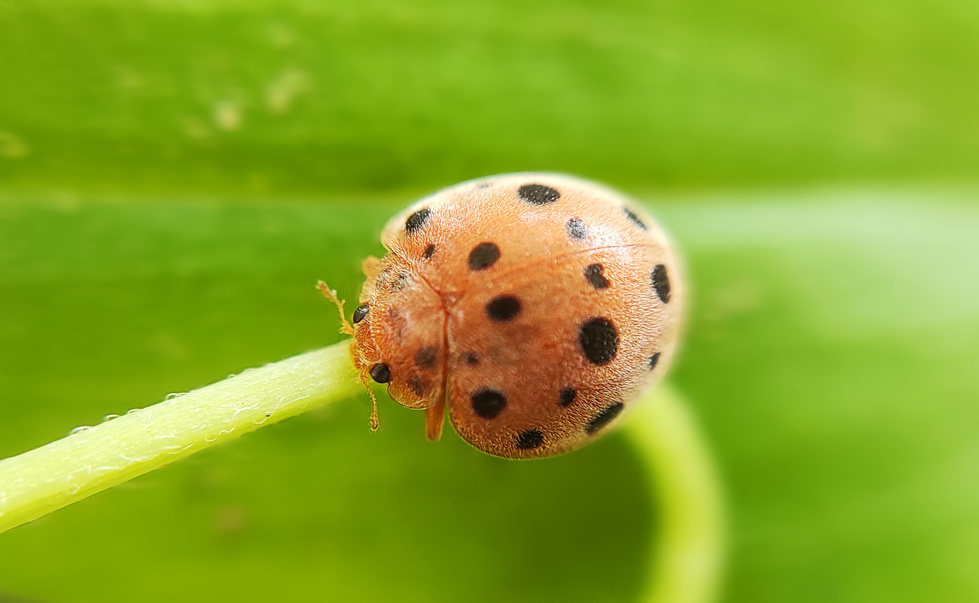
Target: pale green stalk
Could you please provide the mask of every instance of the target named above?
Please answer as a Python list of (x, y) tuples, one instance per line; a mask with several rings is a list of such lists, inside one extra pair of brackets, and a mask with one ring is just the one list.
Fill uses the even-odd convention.
[(344, 342), (245, 372), (222, 381), (116, 418), (18, 456), (0, 461), (0, 532), (32, 520), (110, 487), (129, 480), (214, 445), (323, 405), (346, 398), (363, 389), (349, 360), (348, 343)]
[[(323, 405), (363, 393), (348, 354), (347, 342), (246, 371), (231, 378), (111, 420), (26, 453), (0, 461), (0, 532), (4, 531), (221, 442)], [(716, 589), (721, 565), (722, 531), (720, 496), (706, 452), (681, 400), (667, 387), (660, 387), (639, 403), (627, 429), (645, 463), (658, 508), (658, 531), (654, 540), (644, 600), (657, 603), (699, 603), (711, 600)]]
[(627, 432), (644, 460), (658, 506), (658, 531), (648, 576), (647, 591), (641, 600), (650, 603), (699, 603), (713, 600), (718, 592), (723, 568), (724, 526), (722, 495), (708, 452), (682, 399), (670, 387), (661, 385), (638, 404), (627, 425)]

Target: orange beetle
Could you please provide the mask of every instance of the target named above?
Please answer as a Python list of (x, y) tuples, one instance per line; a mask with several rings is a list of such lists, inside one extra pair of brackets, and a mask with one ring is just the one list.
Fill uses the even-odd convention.
[[(649, 216), (621, 195), (594, 183), (563, 175), (520, 173), (485, 178), (456, 185), (424, 198), (394, 217), (385, 227), (380, 240), (389, 251), (382, 259), (368, 258), (364, 263), (366, 278), (351, 325), (344, 320), (344, 331), (353, 335), (352, 356), (363, 381), (387, 383), (389, 396), (406, 407), (425, 410), (428, 438), (436, 441), (441, 435), (446, 399), (451, 421), (460, 435), (473, 446), (492, 455), (518, 459), (556, 455), (581, 447), (618, 420), (642, 392), (660, 379), (670, 363), (678, 338), (683, 297), (674, 256), (662, 231)], [(340, 305), (333, 292), (320, 282), (321, 290)], [(376, 428), (376, 400), (371, 424)]]

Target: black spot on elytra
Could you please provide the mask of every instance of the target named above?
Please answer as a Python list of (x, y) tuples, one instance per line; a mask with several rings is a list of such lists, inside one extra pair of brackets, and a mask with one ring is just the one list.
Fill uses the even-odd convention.
[(573, 216), (566, 224), (566, 229), (569, 237), (574, 240), (581, 240), (587, 237), (589, 233), (587, 228), (581, 219)]
[(407, 234), (413, 234), (422, 228), (428, 220), (431, 213), (428, 208), (423, 208), (411, 214), (406, 220), (405, 229)]
[(378, 383), (387, 383), (390, 379), (390, 369), (385, 363), (379, 363), (372, 366), (369, 371), (371, 378)]
[(414, 356), (414, 363), (418, 368), (427, 369), (433, 368), (435, 366), (437, 353), (436, 348), (431, 346), (427, 346), (418, 350)]
[(482, 270), (491, 267), (500, 257), (500, 250), (498, 246), (491, 242), (484, 242), (473, 248), (470, 253), (468, 259), (469, 268), (474, 271)]
[(604, 289), (608, 288), (610, 283), (604, 276), (603, 272), (604, 268), (601, 264), (596, 263), (588, 266), (584, 269), (584, 275), (587, 281), (596, 289)]
[(509, 321), (516, 317), (521, 311), (521, 303), (517, 298), (510, 295), (503, 295), (495, 298), (486, 305), (486, 313), (489, 318), (495, 321)]
[(516, 439), (516, 445), (518, 449), (527, 450), (538, 448), (543, 443), (544, 435), (540, 430), (532, 429), (521, 432)]
[(585, 356), (592, 364), (601, 365), (609, 363), (616, 356), (619, 340), (618, 333), (613, 323), (606, 318), (598, 317), (589, 320), (579, 328), (578, 337), (580, 347)]
[(433, 255), (437, 247), (433, 244), (429, 244), (424, 251), (423, 256), (424, 259), (430, 259)]
[(467, 365), (474, 366), (479, 363), (479, 359), (477, 354), (473, 352), (469, 352), (463, 355), (462, 359)]
[(647, 228), (646, 224), (639, 218), (639, 216), (632, 211), (628, 207), (623, 207), (623, 211), (630, 220), (643, 230), (646, 230)]
[(623, 410), (624, 406), (622, 402), (615, 402), (604, 409), (587, 423), (585, 430), (587, 434), (592, 435), (604, 427), (609, 423)]
[(352, 321), (355, 324), (359, 323), (368, 315), (369, 311), (369, 307), (367, 304), (363, 304), (356, 308), (353, 314)]
[(576, 390), (570, 387), (565, 387), (560, 393), (559, 402), (560, 406), (565, 407), (569, 406), (576, 398)]
[(660, 300), (664, 303), (670, 302), (671, 287), (666, 268), (663, 264), (657, 264), (651, 272), (651, 284)]
[(528, 184), (519, 187), (518, 194), (522, 200), (534, 205), (546, 205), (554, 202), (560, 197), (560, 193), (556, 190), (548, 186), (537, 184)]
[(471, 396), (471, 404), (474, 411), (477, 415), (485, 419), (490, 419), (494, 418), (500, 414), (507, 404), (507, 400), (503, 394), (495, 390), (489, 389), (485, 389), (476, 393)]
[(657, 352), (650, 356), (648, 363), (649, 370), (654, 370), (660, 358), (661, 354), (660, 352)]

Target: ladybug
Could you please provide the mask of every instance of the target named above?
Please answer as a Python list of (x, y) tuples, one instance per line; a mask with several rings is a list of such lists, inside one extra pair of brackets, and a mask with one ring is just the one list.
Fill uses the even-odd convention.
[[(345, 332), (354, 336), (351, 352), (362, 382), (386, 383), (389, 396), (408, 408), (425, 410), (428, 437), (435, 442), (441, 435), (446, 402), (454, 429), (471, 445), (491, 455), (519, 459), (557, 455), (580, 448), (621, 418), (642, 392), (663, 376), (677, 344), (683, 296), (671, 247), (658, 225), (629, 199), (595, 183), (563, 175), (521, 172), (462, 183), (424, 198), (392, 218), (380, 236), (388, 254), (362, 263), (366, 278), (351, 324), (343, 318)], [(342, 303), (322, 281), (318, 287), (344, 311)], [(373, 396), (372, 427), (377, 428), (376, 401)]]

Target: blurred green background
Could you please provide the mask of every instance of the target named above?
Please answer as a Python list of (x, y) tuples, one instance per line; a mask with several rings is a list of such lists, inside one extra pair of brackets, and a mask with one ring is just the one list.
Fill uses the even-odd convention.
[[(594, 178), (634, 194), (661, 220), (685, 256), (693, 293), (686, 344), (672, 377), (704, 428), (726, 489), (730, 526), (725, 601), (974, 601), (979, 594), (979, 290), (979, 82), (979, 5), (968, 0), (652, 2), (361, 2), (0, 0), (0, 458), (17, 454), (95, 422), (242, 370), (339, 340), (336, 316), (311, 287), (318, 277), (355, 299), (361, 258), (379, 251), (378, 230), (394, 211), (426, 192), (461, 180), (515, 170), (558, 170)], [(641, 592), (658, 528), (655, 499), (636, 453), (619, 433), (564, 458), (516, 464), (479, 455), (450, 433), (436, 446), (423, 441), (423, 417), (382, 398), (380, 435), (368, 433), (366, 399), (287, 422), (152, 474), (0, 536), (0, 597), (17, 601), (322, 600), (351, 601), (631, 601)]]

